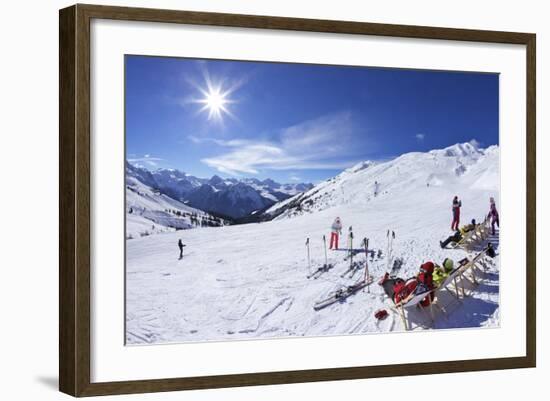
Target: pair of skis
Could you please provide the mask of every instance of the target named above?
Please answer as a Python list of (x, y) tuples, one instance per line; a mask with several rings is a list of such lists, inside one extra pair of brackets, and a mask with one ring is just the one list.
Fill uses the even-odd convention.
[[(349, 274), (349, 278), (353, 278), (356, 272), (362, 268), (362, 264), (358, 261), (353, 262), (353, 253), (350, 256), (350, 266), (345, 272), (341, 274), (341, 277), (344, 277)], [(368, 258), (371, 251), (369, 251), (369, 238), (364, 238), (362, 242), (363, 250), (360, 251), (365, 253), (365, 280), (369, 277), (368, 267)]]
[(355, 294), (366, 287), (368, 287), (373, 281), (372, 276), (367, 280), (363, 280), (354, 284), (349, 286), (343, 287), (333, 292), (326, 298), (315, 303), (313, 307), (316, 311), (323, 309), (338, 302), (343, 303), (349, 297)]
[[(315, 303), (313, 309), (318, 311), (338, 302), (344, 302), (349, 297), (355, 294), (366, 287), (370, 293), (370, 286), (374, 279), (370, 276), (368, 264), (369, 246), (369, 238), (363, 238), (363, 245), (365, 252), (365, 274), (362, 280), (352, 285), (340, 288), (332, 293), (326, 298)], [(353, 268), (352, 264), (349, 269), (353, 269), (351, 278), (359, 268)]]
[(324, 253), (325, 259), (325, 264), (315, 270), (315, 271), (311, 272), (310, 248), (309, 245), (309, 238), (307, 238), (306, 243), (308, 263), (308, 268), (311, 273), (307, 277), (307, 279), (313, 278), (316, 279), (321, 275), (334, 267), (334, 265), (328, 263), (327, 251), (326, 244), (326, 238), (323, 234)]
[(359, 271), (361, 269), (362, 265), (359, 261), (355, 261), (355, 262), (350, 263), (350, 265), (340, 276), (341, 278), (345, 278), (343, 277), (348, 276), (348, 278), (353, 278), (353, 277), (357, 271)]

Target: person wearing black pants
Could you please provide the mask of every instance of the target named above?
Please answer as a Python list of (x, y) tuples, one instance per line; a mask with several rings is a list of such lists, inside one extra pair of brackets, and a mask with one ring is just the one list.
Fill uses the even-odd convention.
[(181, 240), (182, 239), (179, 239), (178, 243), (179, 251), (180, 249), (180, 254), (179, 259), (182, 259), (183, 257), (183, 249), (186, 245), (183, 244)]
[(450, 242), (453, 242), (457, 243), (463, 238), (461, 233), (459, 232), (461, 231), (456, 231), (453, 235), (449, 236), (446, 240), (442, 241), (440, 241), (440, 244), (441, 248), (445, 248)]

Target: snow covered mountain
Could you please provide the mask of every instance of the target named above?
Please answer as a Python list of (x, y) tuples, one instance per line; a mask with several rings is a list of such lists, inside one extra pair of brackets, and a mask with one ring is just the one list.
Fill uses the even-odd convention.
[(142, 169), (136, 169), (127, 162), (126, 167), (126, 235), (128, 239), (146, 236), (156, 233), (208, 226), (219, 226), (226, 224), (224, 220), (179, 202), (160, 192), (156, 187), (156, 182), (150, 173)]
[(372, 201), (375, 197), (386, 198), (402, 197), (405, 208), (408, 191), (423, 188), (452, 187), (461, 187), (465, 184), (470, 187), (496, 191), (499, 185), (498, 167), (499, 163), (499, 146), (492, 146), (486, 149), (481, 149), (470, 143), (454, 145), (444, 149), (431, 151), (426, 153), (408, 153), (388, 162), (362, 162), (344, 171), (340, 174), (306, 191), (272, 206), (264, 212), (266, 218), (285, 218), (318, 211), (339, 205)]
[[(353, 278), (344, 274), (350, 265), (347, 247), (360, 248), (359, 241), (365, 237), (369, 238), (369, 247), (377, 256), (368, 260), (369, 272), (376, 280), (392, 268), (392, 260), (399, 259), (403, 262), (395, 274), (404, 279), (416, 275), (421, 263), (428, 261), (440, 263), (446, 258), (457, 261), (472, 254), (460, 249), (441, 249), (439, 242), (451, 233), (451, 204), (453, 196), (458, 195), (462, 201), (461, 224), (485, 217), (489, 209), (489, 197), (494, 197), (498, 206), (500, 189), (499, 149), (496, 145), (482, 150), (470, 144), (459, 144), (444, 149), (421, 153), (408, 153), (387, 162), (363, 162), (303, 193), (278, 203), (268, 210), (271, 220), (258, 224), (246, 224), (181, 231), (139, 238), (127, 242), (126, 321), (126, 339), (128, 344), (192, 342), (373, 333), (403, 331), (400, 317), (389, 310), (390, 303), (381, 286), (373, 284), (366, 290), (322, 310), (314, 310), (313, 305), (335, 291), (356, 283), (364, 272), (365, 254), (359, 252), (355, 257), (362, 268)], [(429, 327), (437, 329), (497, 327), (500, 323), (499, 286), (500, 258), (497, 254), (483, 275), (483, 280), (468, 296), (449, 306), (445, 317), (438, 312)], [(341, 217), (345, 234), (352, 225), (355, 240), (351, 245), (347, 236), (340, 238), (340, 250), (325, 250), (323, 238), (329, 236), (332, 222), (336, 216)], [(325, 255), (334, 268), (315, 279), (306, 277), (325, 263)], [(184, 259), (178, 260), (177, 239), (186, 243)], [(391, 315), (380, 322), (373, 315), (379, 309), (386, 309)], [(394, 230), (393, 250), (389, 259), (387, 230)], [(499, 254), (499, 231), (489, 239)], [(416, 323), (424, 321), (425, 315), (411, 310), (412, 318)], [(378, 194), (374, 196), (375, 182), (379, 183)], [(309, 238), (309, 251), (304, 245)]]
[(215, 175), (209, 179), (198, 178), (175, 169), (159, 169), (150, 171), (142, 167), (134, 166), (127, 162), (127, 175), (133, 177), (149, 187), (156, 189), (163, 194), (201, 210), (223, 215), (236, 219), (247, 216), (254, 212), (262, 210), (280, 201), (288, 198), (313, 187), (313, 185), (304, 183), (288, 184), (280, 184), (270, 179), (262, 180), (247, 178), (239, 180), (233, 178), (225, 179)]

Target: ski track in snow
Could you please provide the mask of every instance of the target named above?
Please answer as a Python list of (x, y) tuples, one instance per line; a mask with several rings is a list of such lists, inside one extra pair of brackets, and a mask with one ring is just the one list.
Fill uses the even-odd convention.
[[(208, 341), (241, 339), (375, 333), (403, 330), (400, 319), (389, 310), (390, 302), (376, 282), (391, 267), (388, 263), (386, 231), (395, 230), (392, 258), (402, 258), (404, 262), (397, 275), (406, 278), (416, 274), (421, 263), (430, 260), (440, 264), (446, 256), (456, 261), (468, 255), (464, 250), (442, 250), (438, 242), (450, 234), (451, 213), (449, 204), (456, 193), (463, 201), (461, 225), (473, 218), (480, 220), (488, 210), (488, 198), (493, 195), (498, 202), (498, 189), (482, 179), (495, 177), (490, 171), (466, 164), (465, 172), (451, 178), (442, 173), (435, 174), (442, 185), (406, 185), (401, 183), (406, 172), (403, 165), (399, 165), (399, 174), (395, 174), (395, 168), (374, 166), (347, 175), (342, 186), (343, 194), (326, 187), (318, 196), (325, 195), (324, 206), (309, 213), (267, 222), (234, 226), (214, 227), (160, 233), (127, 241), (126, 290), (126, 339), (128, 344)], [(365, 252), (354, 255), (353, 260), (361, 263), (361, 269), (351, 278), (339, 276), (350, 266), (344, 251), (328, 251), (328, 262), (334, 264), (334, 268), (315, 279), (306, 277), (325, 263), (322, 236), (330, 237), (329, 227), (336, 216), (341, 216), (345, 228), (339, 244), (345, 248), (348, 225), (353, 225), (355, 249), (364, 237), (369, 237), (369, 249), (382, 250), (382, 258), (368, 258), (369, 273), (376, 281), (345, 300), (318, 311), (313, 311), (313, 305), (336, 290), (364, 278)], [(447, 316), (438, 314), (433, 328), (444, 329), (475, 327), (494, 327), (499, 325), (499, 255), (489, 266), (482, 283), (474, 289), (470, 296), (449, 306)], [(371, 186), (377, 176), (390, 173), (396, 175), (393, 187), (381, 179), (380, 195), (373, 198)], [(410, 318), (414, 325), (425, 323), (425, 315), (414, 310)], [(373, 316), (377, 309), (386, 309), (390, 315), (380, 322)], [(177, 242), (180, 237), (186, 245), (183, 258), (178, 260)], [(311, 269), (308, 268), (305, 240), (310, 237)], [(434, 182), (434, 172), (428, 169), (423, 175)], [(498, 234), (490, 240), (498, 247)]]

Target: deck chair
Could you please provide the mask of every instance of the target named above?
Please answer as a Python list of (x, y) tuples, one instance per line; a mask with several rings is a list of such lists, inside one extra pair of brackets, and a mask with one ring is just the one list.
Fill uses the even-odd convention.
[[(401, 317), (403, 324), (405, 330), (408, 331), (413, 329), (410, 323), (409, 315), (411, 311), (415, 308), (419, 307), (423, 314), (428, 314), (425, 307), (420, 306), (420, 302), (428, 296), (434, 291), (432, 290), (429, 291), (426, 291), (416, 295), (406, 301), (406, 302), (398, 304), (393, 304), (390, 308)], [(434, 319), (433, 311), (431, 302), (429, 308), (428, 306), (429, 312), (428, 319), (433, 323)]]
[(488, 218), (486, 218), (479, 228), (480, 235), (481, 235), (484, 241), (488, 239), (490, 236), (492, 231), (491, 228), (490, 223)]
[(477, 225), (474, 229), (464, 234), (462, 239), (456, 243), (452, 243), (451, 245), (452, 249), (461, 248), (465, 250), (470, 251), (474, 248), (481, 245), (485, 240), (487, 236), (484, 228), (484, 224), (482, 223)]
[(482, 224), (480, 228), (481, 229), (481, 233), (483, 237), (484, 240), (488, 238), (491, 234), (490, 222), (488, 216), (487, 216)]
[(474, 239), (472, 237), (474, 233), (474, 231), (469, 231), (463, 235), (461, 240), (457, 242), (451, 242), (450, 246), (454, 249), (460, 248), (464, 248), (469, 246), (473, 243)]
[[(461, 284), (460, 277), (463, 272), (467, 267), (467, 262), (453, 269), (445, 279), (441, 282), (439, 286), (434, 289), (434, 299), (432, 303), (434, 307), (441, 311), (446, 318), (448, 308), (454, 301), (461, 302), (461, 300), (464, 296), (464, 287), (459, 284)], [(446, 304), (443, 303), (444, 293), (446, 292), (451, 295), (451, 301)]]
[[(477, 276), (476, 272), (481, 271), (485, 272), (487, 267), (485, 260), (486, 254), (486, 250), (482, 250), (471, 260), (467, 263), (461, 271), (458, 280), (461, 286), (463, 297), (470, 295), (466, 293), (464, 282), (466, 281), (470, 283), (472, 287), (476, 287), (480, 282), (479, 278)], [(469, 275), (466, 273), (470, 273)]]

